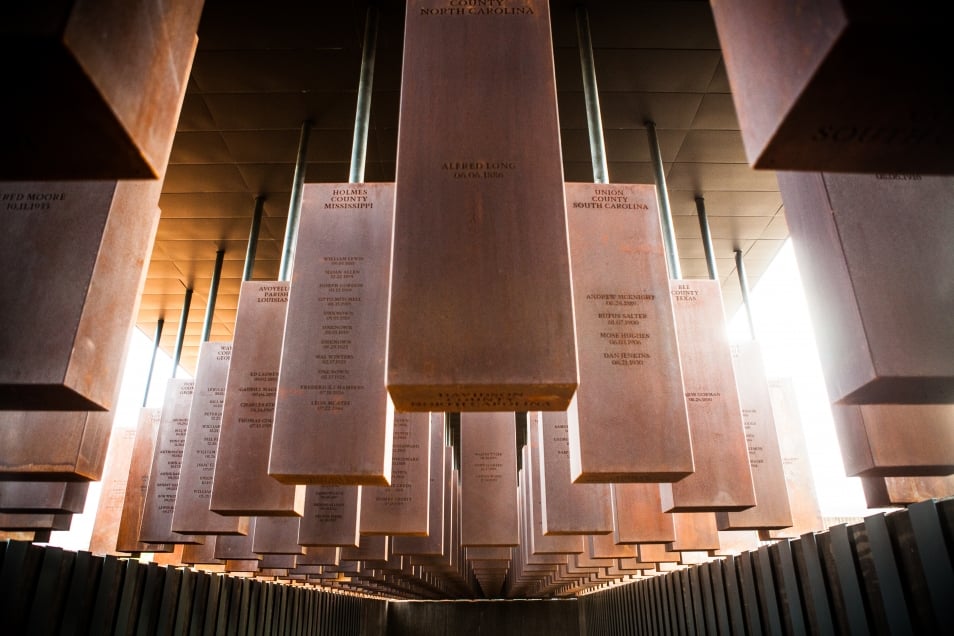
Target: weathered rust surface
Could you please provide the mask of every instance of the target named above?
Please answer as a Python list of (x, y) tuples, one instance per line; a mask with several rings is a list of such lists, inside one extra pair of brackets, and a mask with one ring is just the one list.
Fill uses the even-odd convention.
[(950, 238), (954, 233), (954, 216), (945, 213), (954, 197), (954, 178), (891, 174), (863, 175), (780, 173), (779, 183), (786, 209), (786, 217), (804, 283), (830, 399), (845, 404), (954, 404), (954, 357), (947, 354), (954, 348), (954, 296), (932, 273), (954, 271), (954, 252), (950, 248)]
[(669, 551), (714, 551), (719, 549), (719, 532), (717, 526), (715, 514), (703, 512), (697, 513), (672, 513), (675, 530), (675, 540), (665, 545)]
[(798, 407), (798, 400), (793, 379), (787, 378), (769, 380), (769, 389), (778, 436), (783, 468), (787, 487), (793, 522), (791, 527), (778, 530), (766, 530), (767, 537), (772, 539), (789, 538), (797, 538), (806, 533), (819, 532), (825, 529), (818, 500), (804, 431)]
[(530, 435), (537, 436), (538, 448), (539, 480), (541, 484), (541, 506), (543, 530), (546, 535), (572, 534), (607, 534), (613, 532), (613, 523), (610, 484), (573, 484), (570, 475), (569, 440), (566, 412), (553, 412), (532, 412), (528, 414), (530, 422)]
[(639, 544), (638, 549), (638, 557), (641, 562), (646, 563), (678, 563), (680, 560), (680, 553), (668, 550), (665, 545), (652, 543), (650, 544)]
[(140, 410), (123, 492), (123, 501), (116, 541), (112, 548), (103, 548), (107, 552), (135, 553), (145, 551), (168, 552), (173, 549), (173, 544), (147, 544), (139, 542), (139, 533), (143, 512), (143, 507), (157, 439), (161, 412), (161, 408), (144, 408)]
[(897, 477), (914, 476), (941, 476), (954, 473), (954, 405), (901, 405), (883, 404), (879, 405), (845, 406), (833, 405), (832, 412), (846, 474), (850, 476)]
[(426, 536), (428, 529), (428, 513), (430, 482), (429, 476), (431, 415), (427, 413), (415, 413), (393, 412), (393, 441), (391, 479), (391, 486), (363, 486), (361, 521), (361, 533), (366, 535), (379, 534), (394, 536)]
[(214, 535), (202, 537), (203, 543), (184, 545), (182, 550), (181, 561), (184, 564), (196, 565), (199, 564), (207, 565), (212, 564), (224, 564), (224, 561), (215, 557), (216, 544), (218, 538)]
[(692, 474), (674, 483), (661, 483), (660, 490), (664, 510), (674, 512), (735, 511), (753, 507), (756, 502), (741, 410), (727, 334), (720, 282), (713, 280), (679, 280), (670, 282), (675, 315), (695, 470)]
[(0, 250), (10, 264), (0, 269), (0, 322), (5, 326), (0, 335), (0, 410), (111, 410), (117, 397), (129, 332), (135, 317), (159, 218), (159, 182), (132, 181), (128, 182), (0, 182), (0, 210), (4, 219), (4, 231), (0, 237)]
[(172, 520), (184, 443), (194, 388), (194, 380), (171, 379), (168, 383), (159, 422), (154, 451), (142, 508), (142, 520), (139, 532), (139, 541), (147, 543), (198, 543), (201, 539), (172, 531)]
[(334, 566), (338, 564), (340, 560), (341, 549), (338, 547), (312, 547), (310, 546), (305, 548), (304, 554), (299, 556), (297, 560), (297, 565), (321, 565)]
[(439, 555), (443, 552), (444, 538), (445, 486), (452, 467), (453, 450), (445, 446), (445, 425), (443, 413), (430, 413), (430, 438), (429, 481), (427, 537), (408, 537), (396, 536), (391, 538), (391, 554), (406, 555), (414, 554), (423, 555)]
[(659, 484), (612, 484), (614, 524), (614, 538), (616, 543), (667, 543), (675, 540), (675, 531), (671, 514), (662, 512)]
[(45, 513), (58, 514), (62, 513), (77, 514), (82, 513), (85, 505), (89, 482), (24, 482), (0, 482), (0, 512), (24, 514), (35, 513)]
[(954, 496), (954, 476), (934, 477), (864, 477), (860, 477), (866, 502), (869, 508), (903, 506), (934, 498), (942, 498)]
[(545, 535), (543, 525), (543, 513), (542, 488), (539, 472), (540, 454), (539, 450), (540, 440), (539, 435), (533, 435), (531, 430), (528, 444), (524, 449), (523, 474), (525, 479), (521, 484), (521, 493), (527, 521), (528, 553), (532, 555), (580, 553), (584, 548), (576, 535)]
[(249, 517), (223, 516), (211, 511), (209, 507), (226, 386), (232, 349), (232, 343), (212, 342), (202, 342), (200, 348), (194, 382), (195, 386), (184, 443), (182, 460), (172, 521), (172, 531), (184, 534), (209, 535), (248, 534)]
[(607, 534), (603, 535), (589, 535), (585, 537), (587, 552), (593, 558), (633, 558), (637, 556), (637, 551), (636, 546), (629, 544), (617, 544), (612, 534)]
[(343, 546), (341, 549), (341, 559), (347, 561), (351, 560), (365, 562), (374, 562), (387, 561), (389, 553), (388, 537), (384, 535), (369, 536), (361, 535), (358, 546)]
[(253, 532), (252, 551), (258, 554), (302, 554), (304, 549), (298, 542), (300, 518), (291, 517), (261, 516), (257, 518)]
[(101, 479), (114, 414), (106, 412), (0, 411), (0, 481), (94, 481)]
[(304, 488), (280, 483), (268, 475), (269, 453), (288, 296), (288, 282), (249, 281), (242, 284), (233, 334), (233, 346), (213, 477), (210, 509), (222, 515), (239, 516), (301, 516), (304, 504)]
[(26, 514), (0, 513), (0, 530), (9, 532), (40, 531), (46, 530), (69, 531), (73, 515), (69, 513), (32, 513)]
[(256, 554), (252, 549), (252, 544), (254, 532), (254, 527), (258, 517), (250, 517), (249, 522), (248, 535), (224, 535), (217, 538), (215, 546), (214, 557), (220, 560), (247, 560), (260, 559), (261, 555)]
[(387, 486), (391, 479), (391, 408), (383, 381), (385, 365), (394, 187), (391, 183), (369, 184), (310, 184), (304, 189), (297, 253), (289, 299), (268, 470), (272, 477), (285, 483), (374, 485)]
[(89, 546), (89, 552), (99, 555), (118, 555), (117, 544), (132, 456), (137, 429), (126, 426), (116, 426), (112, 431), (106, 458), (101, 490)]
[[(9, 141), (0, 164), (0, 173), (6, 179), (151, 179), (162, 175), (170, 151), (193, 58), (197, 27), (203, 5), (202, 0), (138, 3), (118, 11), (115, 5), (73, 1), (38, 11), (34, 7), (13, 9), (13, 20), (4, 32), (2, 74), (20, 89), (20, 98), (11, 104), (2, 135)], [(73, 116), (65, 116), (61, 107), (65, 102)]]
[(520, 544), (517, 509), (517, 485), (515, 415), (510, 412), (494, 413), (461, 413), (461, 476), (460, 512), (461, 524), (461, 546), (512, 546)]
[(674, 316), (654, 188), (647, 185), (596, 184), (566, 183), (567, 212), (573, 267), (573, 291), (578, 339), (580, 382), (575, 408), (568, 409), (571, 475), (573, 482), (671, 482), (692, 473), (693, 461)]
[(494, 411), (565, 410), (577, 386), (577, 372), (561, 156), (548, 3), (538, 0), (526, 0), (520, 15), (470, 15), (463, 6), (460, 15), (437, 15), (448, 6), (436, 0), (413, 0), (407, 7), (398, 149), (393, 266), (389, 330), (387, 387), (399, 411)]
[(719, 539), (719, 548), (715, 554), (718, 555), (737, 555), (743, 552), (757, 549), (760, 544), (759, 531), (753, 531), (741, 530), (739, 531), (719, 531), (718, 535)]
[(943, 53), (947, 33), (943, 26), (901, 5), (857, 5), (839, 0), (826, 0), (805, 5), (776, 0), (745, 6), (726, 0), (717, 0), (711, 3), (748, 160), (757, 169), (850, 172), (904, 172), (954, 173), (954, 162), (948, 150), (954, 132), (950, 120), (950, 96), (953, 87)]
[(773, 410), (760, 349), (757, 342), (751, 341), (732, 345), (733, 364), (739, 391), (757, 505), (744, 511), (716, 513), (719, 530), (763, 530), (791, 527), (793, 523)]
[(305, 486), (304, 514), (301, 519), (298, 542), (305, 546), (357, 546), (359, 541), (359, 530), (364, 486), (320, 485)]
[(258, 559), (229, 559), (225, 561), (225, 571), (228, 573), (254, 573), (258, 571), (260, 563)]

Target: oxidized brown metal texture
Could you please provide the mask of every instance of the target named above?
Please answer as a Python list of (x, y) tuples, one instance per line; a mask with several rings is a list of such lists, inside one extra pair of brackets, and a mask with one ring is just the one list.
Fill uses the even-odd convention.
[(494, 413), (461, 413), (461, 476), (460, 512), (461, 526), (460, 543), (464, 546), (512, 546), (520, 544), (517, 509), (517, 488), (515, 415), (511, 412)]
[(574, 482), (670, 482), (683, 478), (694, 469), (675, 322), (654, 186), (644, 185), (566, 183), (567, 211), (573, 267), (573, 291), (578, 338), (580, 385), (576, 398), (576, 411), (569, 410), (571, 476)]
[(138, 182), (81, 182), (3, 183), (0, 187), (0, 205), (5, 221), (0, 241), (0, 251), (12, 261), (0, 273), (0, 322), (5, 326), (0, 335), (0, 410), (106, 410), (115, 406), (129, 332), (135, 318), (159, 217), (159, 182)]
[(663, 543), (675, 540), (675, 531), (671, 514), (662, 512), (659, 485), (647, 483), (648, 484), (612, 484), (612, 503), (614, 518), (614, 539), (616, 543)]
[(793, 522), (773, 411), (759, 345), (755, 340), (732, 345), (733, 365), (738, 386), (757, 504), (752, 508), (737, 512), (717, 512), (717, 522), (720, 530), (748, 530), (777, 529), (790, 527)]
[(744, 5), (726, 0), (715, 0), (712, 8), (749, 163), (760, 169), (850, 172), (905, 172), (954, 173), (954, 160), (948, 151), (954, 132), (950, 120), (950, 96), (954, 90), (944, 58), (946, 29), (901, 5), (858, 6), (839, 0), (826, 0), (805, 5), (779, 0)]
[(890, 477), (941, 476), (954, 473), (954, 405), (904, 405), (882, 404), (878, 405), (846, 406), (833, 405), (832, 412), (846, 473), (850, 476)]
[(116, 542), (114, 548), (116, 552), (135, 553), (143, 551), (167, 552), (173, 549), (172, 544), (146, 544), (139, 541), (139, 534), (143, 513), (143, 508), (158, 434), (161, 412), (161, 408), (142, 408), (140, 412), (124, 487), (122, 508)]
[(85, 505), (89, 482), (18, 482), (0, 482), (0, 512), (24, 514), (37, 513), (48, 513), (57, 514), (62, 513), (77, 514), (82, 513)]
[[(535, 555), (577, 553), (582, 551), (583, 547), (577, 536), (545, 535), (543, 527), (543, 511), (541, 483), (539, 473), (540, 451), (540, 438), (531, 429), (528, 439), (528, 443), (523, 449), (523, 466), (520, 492), (526, 517), (526, 531), (528, 538), (528, 554)], [(536, 414), (532, 412), (527, 414), (532, 427)]]
[(218, 537), (215, 545), (214, 558), (222, 560), (241, 560), (260, 559), (261, 556), (252, 551), (252, 544), (254, 532), (254, 527), (258, 517), (249, 517), (249, 523), (248, 534), (244, 535), (224, 535)]
[(297, 567), (297, 554), (265, 554), (259, 563), (259, 568), (262, 570), (276, 569), (287, 570)]
[(109, 412), (0, 411), (0, 481), (94, 481), (101, 479), (114, 414)]
[(297, 561), (297, 565), (319, 565), (336, 566), (340, 561), (341, 548), (337, 547), (312, 547), (310, 546), (305, 548), (304, 554), (298, 557)]
[(89, 546), (89, 552), (99, 555), (118, 555), (117, 546), (127, 483), (137, 429), (123, 426), (113, 428), (107, 452), (101, 490)]
[(139, 533), (139, 541), (147, 543), (194, 543), (201, 542), (200, 538), (172, 532), (172, 520), (184, 443), (193, 394), (194, 380), (170, 379), (167, 386), (159, 423), (146, 492), (143, 500), (142, 517)]
[(260, 563), (258, 559), (229, 559), (225, 561), (225, 572), (230, 573), (253, 573), (258, 571)]
[(613, 521), (610, 484), (573, 484), (570, 477), (569, 438), (566, 412), (532, 412), (528, 414), (530, 421), (530, 434), (536, 436), (538, 441), (538, 452), (539, 480), (541, 484), (541, 505), (543, 532), (547, 535), (609, 534), (613, 532)]
[(541, 0), (526, 0), (516, 13), (472, 15), (462, 6), (459, 15), (439, 15), (454, 10), (438, 0), (412, 0), (407, 7), (398, 149), (393, 265), (386, 384), (397, 409), (412, 411), (494, 411), (565, 410), (577, 386), (577, 371), (561, 155), (548, 4)]
[(384, 535), (370, 536), (362, 535), (358, 546), (342, 546), (341, 551), (341, 559), (367, 562), (386, 561), (389, 553), (388, 546), (388, 537)]
[(696, 513), (672, 513), (675, 530), (675, 541), (666, 544), (667, 550), (674, 551), (714, 551), (719, 549), (719, 533), (714, 513), (698, 512)]
[(303, 513), (304, 488), (282, 484), (268, 475), (269, 454), (289, 287), (288, 282), (250, 281), (242, 283), (233, 335), (233, 346), (213, 477), (210, 509), (220, 514), (235, 516), (297, 516)]
[(903, 506), (935, 498), (942, 498), (954, 496), (954, 475), (941, 477), (860, 477), (866, 502), (869, 508)]
[(954, 358), (948, 354), (954, 347), (954, 295), (933, 276), (924, 273), (954, 271), (954, 252), (950, 248), (950, 238), (954, 233), (954, 218), (946, 212), (954, 195), (954, 178), (891, 174), (855, 175), (783, 173), (778, 176), (787, 219), (805, 287), (830, 399), (845, 404), (954, 404)]
[(268, 471), (273, 478), (292, 484), (345, 484), (387, 486), (390, 482), (392, 433), (388, 395), (384, 384), (394, 184), (310, 184), (304, 190), (297, 253), (289, 300)]
[[(793, 522), (791, 527), (779, 530), (765, 530), (769, 539), (797, 538), (806, 533), (819, 532), (825, 529), (817, 497), (814, 480), (793, 379), (781, 379), (769, 380), (769, 389), (776, 425), (784, 474), (788, 493)], [(833, 407), (833, 413), (839, 407)], [(954, 419), (949, 423), (954, 425)]]
[(16, 532), (36, 530), (47, 530), (66, 531), (70, 529), (73, 515), (69, 513), (36, 513), (24, 514), (0, 513), (0, 531)]
[[(142, 2), (117, 10), (116, 5), (71, 1), (43, 14), (51, 20), (21, 19), (12, 26), (17, 35), (3, 47), (4, 59), (15, 60), (3, 66), (3, 75), (23, 89), (23, 97), (11, 106), (10, 121), (2, 130), (10, 143), (0, 163), (0, 175), (8, 179), (151, 179), (162, 175), (171, 148), (195, 48), (196, 32), (203, 4), (202, 0), (179, 0), (175, 2)], [(61, 104), (68, 104), (71, 113), (82, 113), (81, 117), (64, 115)], [(24, 54), (31, 63), (23, 64)]]
[(443, 536), (444, 517), (445, 484), (453, 462), (452, 449), (445, 447), (445, 430), (443, 413), (430, 413), (430, 443), (427, 537), (408, 537), (396, 536), (391, 538), (391, 554), (407, 555), (411, 554), (426, 555), (440, 555), (443, 551), (444, 534)]
[(586, 536), (587, 551), (590, 556), (594, 558), (633, 558), (637, 556), (636, 546), (628, 544), (617, 544), (612, 534), (604, 535), (590, 535)]
[(759, 531), (754, 531), (741, 530), (737, 531), (718, 531), (719, 547), (715, 554), (718, 555), (737, 555), (743, 552), (757, 549), (760, 545)]
[(261, 516), (257, 518), (254, 528), (252, 546), (252, 551), (259, 554), (303, 554), (303, 548), (298, 542), (299, 527), (300, 519), (296, 517)]
[(427, 413), (415, 413), (393, 412), (393, 441), (391, 479), (391, 486), (363, 486), (361, 521), (361, 534), (366, 535), (380, 534), (394, 536), (426, 536), (428, 529), (428, 514), (430, 483), (429, 472), (431, 415)]
[(648, 563), (678, 563), (680, 559), (680, 553), (668, 550), (665, 545), (653, 543), (650, 544), (639, 544), (638, 549), (638, 557), (641, 562)]
[(196, 565), (197, 564), (224, 564), (223, 560), (219, 559), (214, 556), (218, 537), (214, 535), (210, 535), (202, 538), (204, 542), (195, 544), (184, 545), (182, 550), (181, 561), (184, 564)]
[(304, 514), (301, 519), (298, 542), (305, 546), (357, 546), (359, 541), (359, 532), (361, 504), (363, 486), (323, 485), (305, 486)]
[(209, 506), (228, 372), (232, 349), (232, 343), (204, 342), (200, 346), (197, 368), (195, 374), (195, 386), (185, 439), (172, 524), (173, 531), (178, 533), (208, 535), (248, 534), (249, 517), (224, 516), (210, 511)]
[(676, 322), (695, 472), (674, 483), (660, 485), (663, 510), (676, 512), (735, 511), (753, 507), (756, 502), (741, 410), (727, 334), (720, 282), (715, 280), (677, 280), (670, 283)]

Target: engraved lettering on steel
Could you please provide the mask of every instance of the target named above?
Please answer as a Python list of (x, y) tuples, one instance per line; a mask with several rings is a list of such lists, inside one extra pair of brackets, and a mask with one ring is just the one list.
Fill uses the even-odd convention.
[(719, 530), (776, 529), (790, 527), (793, 523), (776, 427), (760, 349), (758, 343), (751, 341), (732, 345), (733, 364), (738, 385), (757, 505), (744, 511), (716, 513)]
[(954, 271), (954, 250), (950, 250), (950, 238), (954, 233), (954, 216), (945, 213), (954, 197), (954, 177), (885, 174), (863, 175), (796, 173), (780, 173), (778, 178), (800, 271), (808, 298), (820, 356), (830, 399), (846, 404), (954, 404), (954, 337), (954, 294), (932, 274)]
[[(569, 441), (567, 417), (566, 412), (532, 412), (530, 416), (530, 434), (537, 436), (539, 443), (539, 478), (541, 485), (541, 509), (544, 534), (607, 534), (613, 531), (610, 484), (573, 484), (570, 477)], [(576, 405), (571, 402), (570, 409)]]
[(517, 487), (515, 417), (514, 413), (462, 413), (461, 418), (461, 546), (514, 546), (519, 544), (519, 535), (517, 511)]
[(185, 439), (194, 388), (194, 380), (171, 379), (168, 383), (162, 408), (149, 477), (143, 504), (142, 520), (138, 540), (148, 543), (191, 543), (202, 542), (198, 538), (172, 532), (172, 520)]
[(571, 476), (574, 482), (669, 482), (683, 478), (694, 469), (673, 310), (654, 188), (648, 185), (593, 184), (571, 183), (566, 186), (581, 383), (576, 396), (576, 414), (568, 410), (570, 441)]
[(126, 426), (117, 426), (113, 429), (107, 453), (100, 496), (89, 546), (89, 551), (94, 554), (103, 555), (118, 555), (117, 544), (119, 536), (127, 485), (137, 429)]
[(393, 267), (389, 329), (387, 386), (397, 409), (413, 411), (565, 410), (577, 386), (577, 374), (561, 156), (548, 2), (527, 0), (518, 7), (451, 7), (439, 0), (408, 1), (399, 128)]
[(173, 532), (188, 534), (246, 534), (248, 530), (248, 517), (223, 516), (211, 511), (209, 506), (228, 372), (232, 349), (232, 343), (203, 342), (200, 346), (198, 362), (195, 377), (195, 387), (186, 435), (172, 525)]
[(440, 555), (443, 551), (444, 539), (443, 527), (445, 490), (445, 483), (452, 466), (452, 457), (450, 449), (445, 450), (445, 425), (443, 413), (430, 413), (430, 453), (427, 537), (393, 537), (391, 543), (392, 554)]
[(298, 542), (305, 546), (357, 546), (359, 542), (359, 528), (361, 512), (361, 503), (364, 486), (318, 485), (305, 486), (304, 514), (301, 519)]
[(233, 347), (213, 477), (210, 509), (224, 515), (298, 516), (303, 511), (304, 488), (281, 484), (267, 474), (269, 452), (288, 295), (288, 282), (243, 282), (238, 305), (233, 336)]
[(314, 184), (305, 186), (298, 240), (303, 249), (298, 249), (288, 305), (288, 311), (268, 474), (284, 483), (386, 485), (390, 484), (392, 429), (390, 402), (382, 381), (385, 365), (394, 185), (380, 184)]
[(375, 534), (415, 536), (426, 536), (427, 528), (429, 480), (428, 476), (429, 460), (430, 414), (395, 412), (393, 416), (393, 440), (391, 486), (370, 486), (364, 488), (362, 500), (361, 534)]
[(670, 282), (676, 323), (695, 469), (694, 473), (674, 483), (660, 484), (663, 510), (677, 512), (729, 511), (751, 508), (756, 502), (743, 423), (725, 322), (720, 282), (712, 280), (679, 280)]
[[(144, 408), (140, 410), (123, 496), (123, 505), (118, 534), (115, 548), (117, 552), (133, 552), (148, 551), (155, 547), (138, 541), (143, 512), (143, 507), (157, 439), (161, 412), (161, 408)], [(160, 546), (160, 551), (166, 552), (172, 549), (172, 545)]]

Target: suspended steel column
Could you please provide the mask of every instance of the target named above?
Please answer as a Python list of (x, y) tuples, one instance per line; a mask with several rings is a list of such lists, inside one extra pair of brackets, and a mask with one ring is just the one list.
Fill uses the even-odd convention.
[(695, 201), (705, 255), (709, 278), (712, 280), (718, 280), (717, 267), (707, 215), (705, 207), (705, 202), (703, 196), (696, 196)]
[(647, 132), (661, 219), (663, 234), (671, 279), (681, 279), (681, 273), (669, 198), (661, 152), (654, 122), (648, 119), (645, 123)]
[[(608, 500), (612, 495), (608, 484), (640, 484), (623, 490), (644, 490), (659, 499), (656, 483), (680, 480), (692, 471), (692, 457), (664, 244), (652, 185), (610, 184), (587, 9), (580, 7), (576, 13), (578, 35), (594, 182), (565, 184), (567, 221), (573, 268), (571, 273), (580, 379), (575, 402), (565, 413), (570, 482), (594, 484), (588, 501)], [(544, 411), (539, 431), (565, 424), (553, 421), (562, 414)], [(604, 522), (598, 510), (582, 527), (596, 528)], [(642, 394), (631, 390), (640, 386), (654, 388)], [(623, 324), (638, 325), (639, 329), (622, 330)], [(632, 501), (636, 495), (630, 491), (625, 498)]]
[(147, 402), (156, 358), (159, 347), (164, 325), (164, 318), (158, 318), (154, 340), (154, 344), (149, 366), (147, 375), (146, 382), (142, 405), (145, 409)]
[(257, 250), (257, 246), (264, 206), (265, 199), (265, 195), (258, 195), (255, 200), (255, 206), (251, 223), (242, 279), (243, 283), (252, 279), (254, 266)]
[(201, 338), (201, 342), (205, 342), (209, 341), (217, 296), (221, 275), (225, 250), (220, 248), (216, 253), (216, 257), (210, 288)]
[(278, 278), (279, 281), (289, 281), (294, 261), (297, 239), (302, 197), (306, 170), (307, 151), (312, 123), (309, 119), (302, 123), (295, 170), (290, 198), (288, 215)]
[(375, 61), (376, 55), (376, 46), (379, 18), (379, 9), (372, 3), (368, 8), (367, 13), (362, 52), (362, 58), (359, 82), (349, 178), (349, 183), (363, 183), (365, 178), (366, 157), (370, 118), (370, 112)]
[(743, 303), (746, 311), (750, 332), (752, 340), (756, 340), (756, 331), (750, 301), (749, 286), (745, 269), (742, 251), (740, 248), (734, 250), (737, 273), (741, 291)]
[(588, 13), (584, 6), (579, 6), (576, 11), (576, 18), (587, 120), (594, 179), (594, 183), (609, 183), (608, 169), (599, 100)]
[(193, 293), (193, 289), (190, 287), (185, 290), (184, 301), (176, 340), (171, 378), (175, 378), (178, 370), (186, 329), (191, 303)]

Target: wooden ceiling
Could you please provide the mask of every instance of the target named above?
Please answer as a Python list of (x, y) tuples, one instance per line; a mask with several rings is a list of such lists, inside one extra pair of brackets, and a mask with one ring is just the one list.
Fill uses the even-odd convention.
[[(199, 28), (199, 44), (160, 202), (162, 215), (136, 324), (152, 337), (158, 317), (167, 321), (161, 347), (171, 353), (186, 287), (195, 289), (181, 363), (194, 370), (216, 252), (225, 249), (225, 259), (212, 328), (212, 340), (231, 340), (255, 197), (265, 195), (264, 214), (253, 278), (276, 279), (301, 124), (306, 118), (314, 122), (308, 153), (306, 182), (344, 182), (348, 177), (366, 2), (336, 2), (207, 0)], [(592, 1), (588, 4), (611, 182), (653, 183), (645, 120), (656, 122), (669, 188), (683, 274), (687, 278), (707, 277), (694, 197), (705, 197), (728, 314), (741, 302), (732, 250), (742, 248), (751, 285), (755, 284), (788, 235), (774, 172), (752, 170), (746, 162), (728, 82), (709, 6), (704, 1)], [(400, 87), (404, 1), (385, 0), (381, 6), (366, 175), (367, 182), (394, 179)], [(574, 8), (577, 2), (553, 1), (551, 5), (565, 181), (592, 181)]]

